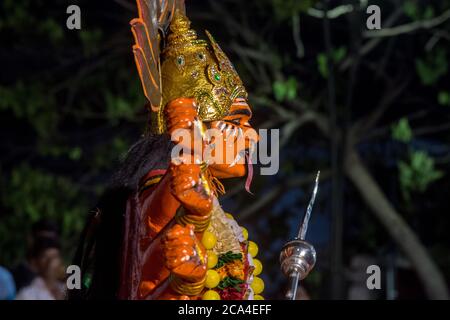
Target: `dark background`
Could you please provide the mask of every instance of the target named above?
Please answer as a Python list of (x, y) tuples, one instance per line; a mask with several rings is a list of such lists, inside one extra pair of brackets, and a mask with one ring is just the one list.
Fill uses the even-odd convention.
[[(308, 295), (315, 299), (347, 298), (392, 299), (446, 298), (450, 279), (450, 181), (450, 94), (448, 62), (450, 55), (450, 1), (367, 1), (224, 0), (187, 1), (187, 12), (200, 36), (208, 28), (233, 62), (246, 86), (254, 113), (252, 123), (255, 128), (280, 128), (280, 170), (276, 176), (255, 176), (252, 188), (254, 195), (245, 194), (242, 179), (226, 182), (227, 192), (222, 201), (226, 210), (234, 214), (260, 248), (259, 258), (264, 262), (265, 298), (282, 298), (284, 279), (279, 270), (278, 256), (283, 243), (293, 237), (310, 196), (313, 178), (318, 169), (322, 172), (320, 187), (307, 238), (317, 248), (317, 266), (304, 283)], [(147, 119), (144, 99), (131, 51), (133, 40), (128, 21), (137, 15), (134, 2), (130, 0), (88, 1), (1, 0), (0, 6), (0, 264), (10, 268), (24, 259), (26, 240), (31, 224), (43, 217), (54, 219), (61, 227), (65, 258), (69, 263), (86, 216), (105, 186), (118, 161), (145, 130)], [(381, 290), (368, 291), (366, 287), (366, 266), (379, 264), (383, 278)], [(371, 31), (366, 28), (366, 6), (377, 3), (381, 10), (381, 31)], [(66, 9), (71, 3), (81, 6), (82, 30), (68, 30)]]

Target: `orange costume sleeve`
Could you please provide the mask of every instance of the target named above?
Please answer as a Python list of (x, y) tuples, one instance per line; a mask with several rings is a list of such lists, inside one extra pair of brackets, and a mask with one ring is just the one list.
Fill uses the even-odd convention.
[[(185, 299), (184, 288), (204, 287), (199, 285), (204, 281), (206, 270), (206, 259), (205, 250), (200, 242), (201, 232), (195, 232), (195, 225), (208, 223), (209, 215), (212, 208), (212, 196), (204, 189), (202, 179), (202, 170), (200, 164), (177, 164), (171, 163), (168, 170), (152, 170), (141, 181), (139, 191), (128, 198), (123, 244), (121, 283), (119, 291), (119, 298), (126, 299)], [(168, 113), (168, 132), (182, 128), (187, 129), (192, 128), (192, 121), (196, 114), (192, 99), (177, 99), (171, 103)], [(182, 107), (184, 112), (179, 112)]]

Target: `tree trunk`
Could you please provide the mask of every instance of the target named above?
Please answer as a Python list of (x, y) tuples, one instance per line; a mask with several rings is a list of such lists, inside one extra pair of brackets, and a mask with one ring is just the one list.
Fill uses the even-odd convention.
[(349, 151), (345, 165), (346, 173), (368, 205), (380, 221), (397, 244), (411, 261), (422, 283), (427, 295), (431, 299), (448, 299), (449, 295), (445, 280), (443, 276), (429, 255), (426, 249), (420, 242), (418, 238), (388, 200), (367, 169), (362, 162), (358, 154), (354, 151)]

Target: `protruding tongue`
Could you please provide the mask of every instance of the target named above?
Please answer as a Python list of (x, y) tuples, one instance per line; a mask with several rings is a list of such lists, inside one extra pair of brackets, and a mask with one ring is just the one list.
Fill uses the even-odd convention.
[(253, 194), (250, 190), (253, 174), (253, 165), (251, 161), (251, 158), (248, 153), (245, 154), (248, 167), (248, 171), (246, 180), (245, 184), (245, 188), (248, 193)]

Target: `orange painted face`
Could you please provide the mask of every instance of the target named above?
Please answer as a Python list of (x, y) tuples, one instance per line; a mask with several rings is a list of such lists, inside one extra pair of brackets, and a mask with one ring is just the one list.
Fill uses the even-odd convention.
[[(258, 135), (249, 122), (252, 116), (252, 112), (246, 100), (242, 98), (236, 98), (233, 102), (227, 115), (220, 120), (208, 122), (203, 122), (207, 131), (207, 135), (202, 139), (206, 139), (200, 151), (194, 151), (195, 156), (203, 155), (202, 159), (207, 162), (211, 174), (219, 179), (224, 178), (240, 177), (246, 174), (245, 164), (246, 156), (259, 139)], [(192, 98), (181, 98), (171, 101), (165, 109), (165, 115), (167, 130), (169, 134), (173, 135), (177, 130), (181, 129), (194, 130), (193, 124), (197, 116), (197, 110), (195, 102)], [(182, 139), (176, 143), (181, 145), (186, 149), (193, 150), (194, 142), (194, 135), (191, 134), (191, 139)], [(183, 154), (187, 157), (186, 161), (193, 161), (191, 154)], [(210, 152), (206, 153), (207, 148)]]
[(221, 132), (218, 138), (223, 139), (221, 144), (216, 140), (212, 140), (211, 143), (215, 144), (216, 148), (214, 152), (215, 157), (225, 159), (224, 163), (214, 163), (209, 166), (211, 173), (218, 178), (225, 178), (240, 177), (246, 175), (246, 167), (245, 162), (246, 156), (253, 145), (255, 145), (259, 138), (256, 132), (251, 126), (249, 122), (252, 116), (252, 112), (245, 99), (238, 98), (233, 103), (227, 115), (222, 120), (210, 122), (209, 128), (216, 129)]

